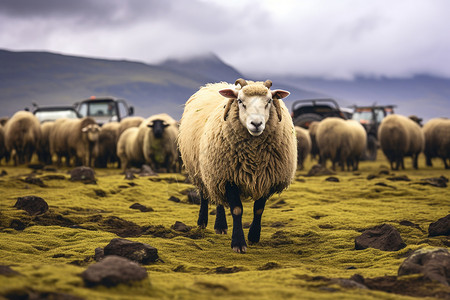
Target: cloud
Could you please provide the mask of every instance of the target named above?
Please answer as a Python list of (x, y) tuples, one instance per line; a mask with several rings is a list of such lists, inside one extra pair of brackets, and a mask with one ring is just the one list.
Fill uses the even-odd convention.
[(0, 35), (0, 48), (23, 50), (45, 50), (76, 55), (135, 60), (153, 63), (172, 57), (179, 58), (213, 52), (245, 74), (294, 74), (306, 76), (322, 76), (344, 78), (351, 78), (355, 75), (386, 76), (407, 76), (416, 73), (427, 73), (450, 77), (450, 66), (444, 62), (449, 61), (450, 43), (446, 33), (450, 23), (445, 13), (450, 11), (450, 2), (443, 0), (405, 0), (391, 1), (325, 0), (321, 1), (309, 0), (296, 1), (292, 0), (212, 0), (145, 1), (95, 0), (64, 1), (52, 0), (31, 1), (19, 0), (1, 0), (0, 5), (0, 16), (3, 20)]

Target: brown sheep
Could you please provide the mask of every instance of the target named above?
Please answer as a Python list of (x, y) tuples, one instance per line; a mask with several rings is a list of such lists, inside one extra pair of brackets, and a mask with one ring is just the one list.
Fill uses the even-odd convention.
[(390, 162), (391, 168), (393, 170), (397, 170), (401, 167), (404, 170), (404, 156), (411, 156), (413, 161), (413, 166), (416, 170), (418, 167), (418, 155), (423, 151), (424, 145), (424, 135), (420, 126), (415, 122), (404, 116), (393, 114), (383, 119), (378, 130), (378, 136), (381, 148), (384, 154)]
[(5, 126), (5, 142), (6, 148), (14, 157), (14, 164), (16, 165), (30, 162), (33, 154), (36, 150), (41, 136), (40, 122), (33, 114), (27, 111), (17, 111), (8, 121)]
[(450, 119), (444, 118), (436, 118), (430, 120), (424, 125), (423, 130), (425, 138), (425, 146), (424, 153), (426, 157), (426, 162), (427, 166), (432, 166), (432, 158), (438, 157), (442, 159), (444, 163), (446, 169), (450, 169), (450, 165), (446, 161), (450, 159)]
[(309, 131), (301, 127), (297, 126), (295, 126), (297, 141), (297, 163), (299, 171), (304, 169), (304, 162), (311, 150), (311, 140), (310, 136)]
[(99, 134), (98, 141), (94, 150), (95, 162), (95, 167), (106, 168), (108, 163), (119, 162), (119, 169), (120, 167), (120, 163), (117, 156), (117, 144), (119, 133), (120, 123), (116, 122), (108, 122), (102, 126)]
[(44, 164), (48, 165), (52, 164), (52, 158), (50, 150), (50, 134), (52, 127), (53, 129), (54, 121), (49, 121), (47, 122), (41, 123), (40, 128), (41, 126), (41, 138), (39, 143), (38, 152), (39, 161)]

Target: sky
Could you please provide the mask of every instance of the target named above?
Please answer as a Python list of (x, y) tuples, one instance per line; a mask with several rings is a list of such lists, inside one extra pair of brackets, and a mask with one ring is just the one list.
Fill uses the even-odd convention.
[(385, 77), (409, 77), (415, 74), (427, 74), (450, 78), (450, 17), (450, 1), (444, 0), (223, 0), (0, 0), (0, 48), (15, 51), (47, 51), (71, 55), (137, 61), (154, 64), (170, 58), (183, 59), (213, 53), (243, 73), (253, 75), (293, 75), (342, 79), (351, 79), (355, 76)]

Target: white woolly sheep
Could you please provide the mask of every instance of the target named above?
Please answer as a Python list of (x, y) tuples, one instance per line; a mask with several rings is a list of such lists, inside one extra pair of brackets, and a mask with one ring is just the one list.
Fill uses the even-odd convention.
[(298, 126), (295, 126), (297, 141), (297, 160), (298, 168), (301, 170), (305, 169), (304, 168), (304, 162), (311, 150), (311, 140), (310, 135), (308, 130)]
[(444, 118), (435, 118), (427, 122), (422, 129), (423, 129), (425, 140), (425, 146), (424, 153), (426, 157), (426, 162), (427, 166), (432, 166), (432, 158), (438, 157), (442, 159), (444, 163), (446, 169), (450, 169), (450, 165), (446, 161), (450, 159), (450, 119)]
[(100, 130), (98, 138), (98, 141), (95, 146), (94, 150), (95, 164), (94, 162), (95, 167), (103, 168), (107, 167), (108, 163), (112, 163), (119, 162), (118, 166), (120, 169), (120, 162), (117, 156), (117, 145), (120, 127), (120, 122), (108, 122), (103, 125)]
[(151, 116), (139, 125), (139, 136), (142, 137), (143, 143), (143, 153), (146, 163), (154, 170), (158, 172), (177, 172), (178, 158), (177, 139), (179, 130), (178, 129), (177, 121), (168, 115), (164, 113)]
[(132, 166), (140, 166), (145, 163), (145, 158), (142, 150), (143, 140), (138, 139), (139, 127), (130, 127), (123, 132), (120, 136), (117, 145), (117, 156), (119, 157), (123, 171)]
[(8, 121), (5, 126), (5, 142), (6, 148), (14, 157), (14, 164), (16, 165), (30, 162), (33, 154), (36, 150), (41, 136), (40, 122), (33, 114), (27, 111), (17, 111)]
[(270, 90), (272, 82), (268, 80), (264, 83), (260, 82), (248, 82), (239, 78), (234, 85), (223, 83), (209, 84), (199, 90), (187, 101), (180, 125), (179, 146), (183, 161), (191, 180), (200, 189), (201, 203), (198, 221), (199, 226), (206, 227), (208, 219), (208, 200), (217, 204), (215, 229), (217, 233), (226, 233), (228, 229), (223, 205), (229, 206), (233, 219), (233, 229), (231, 247), (235, 252), (244, 253), (247, 248), (242, 226), (242, 217), (243, 209), (241, 200), (250, 197), (254, 199), (253, 220), (248, 236), (249, 243), (256, 243), (260, 241), (261, 219), (266, 201), (272, 194), (281, 192), (289, 186), (295, 174), (297, 162), (297, 145), (294, 126), (288, 110), (281, 99), (289, 95), (289, 92), (281, 90)]
[(418, 167), (418, 155), (423, 151), (424, 145), (424, 136), (421, 127), (415, 122), (404, 116), (393, 114), (384, 118), (379, 127), (378, 132), (378, 137), (382, 151), (390, 163), (392, 170), (398, 170), (400, 166), (404, 170), (404, 156), (411, 156), (413, 161), (413, 166), (416, 170)]
[(127, 129), (133, 127), (139, 127), (140, 125), (144, 120), (144, 118), (139, 116), (132, 116), (134, 117), (129, 117), (125, 118), (120, 121), (120, 125), (118, 135), (118, 139), (122, 133)]
[(346, 120), (347, 127), (349, 126), (353, 136), (352, 139), (352, 150), (348, 162), (347, 161), (348, 166), (352, 166), (353, 171), (358, 170), (359, 166), (359, 162), (361, 158), (364, 154), (367, 146), (367, 135), (366, 131), (359, 121), (353, 120)]
[(308, 128), (309, 133), (311, 141), (311, 159), (315, 159), (320, 153), (318, 148), (316, 138), (317, 128), (320, 122), (316, 121), (312, 121), (314, 122), (311, 122)]
[(5, 138), (3, 125), (0, 124), (0, 164), (3, 157), (6, 157), (6, 152), (7, 154), (5, 143)]

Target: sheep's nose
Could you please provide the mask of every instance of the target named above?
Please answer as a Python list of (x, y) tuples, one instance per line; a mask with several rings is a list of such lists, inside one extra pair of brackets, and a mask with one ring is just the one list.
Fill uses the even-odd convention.
[(260, 122), (256, 123), (252, 121), (250, 122), (257, 130), (258, 128), (258, 127), (262, 125), (262, 122)]

